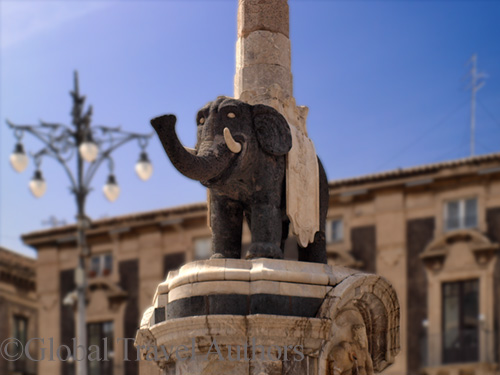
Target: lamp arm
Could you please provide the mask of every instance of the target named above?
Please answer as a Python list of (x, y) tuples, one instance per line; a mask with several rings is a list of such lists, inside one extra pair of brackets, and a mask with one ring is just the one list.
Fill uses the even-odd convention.
[[(41, 155), (45, 154), (52, 157), (58, 161), (61, 165), (68, 176), (70, 180), (72, 186), (72, 190), (76, 190), (77, 185), (74, 177), (64, 159), (53, 145), (51, 141), (54, 139), (49, 135), (41, 133), (43, 132), (38, 131), (36, 126), (24, 125), (16, 125), (7, 120), (7, 123), (12, 129), (17, 130), (25, 131), (31, 134), (45, 145), (45, 148), (36, 153)], [(69, 135), (73, 134), (68, 131)]]
[(46, 147), (35, 154), (37, 156), (49, 156), (59, 162), (59, 163), (63, 168), (63, 169), (66, 173), (70, 181), (71, 185), (71, 189), (72, 191), (76, 191), (76, 179), (75, 181), (73, 174), (72, 176), (71, 170), (66, 163), (66, 161), (58, 154), (49, 148)]
[(53, 123), (45, 122), (42, 120), (40, 120), (40, 123), (42, 127), (50, 128), (53, 129), (62, 128), (68, 133), (72, 135), (74, 135), (74, 133), (71, 128), (64, 124), (58, 123)]
[(133, 133), (126, 134), (128, 135), (101, 153), (101, 155), (93, 162), (91, 164), (87, 170), (84, 179), (84, 186), (88, 187), (90, 184), (95, 174), (99, 168), (103, 161), (110, 157), (110, 154), (117, 149), (130, 141), (137, 139), (141, 139), (146, 137), (150, 137), (151, 135), (146, 136), (138, 134)]

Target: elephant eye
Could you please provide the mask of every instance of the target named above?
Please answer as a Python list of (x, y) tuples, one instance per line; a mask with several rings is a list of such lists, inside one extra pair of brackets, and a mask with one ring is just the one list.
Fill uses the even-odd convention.
[(236, 117), (236, 116), (233, 112), (229, 112), (227, 115), (228, 118), (232, 118), (231, 119)]
[(204, 124), (205, 120), (204, 116), (203, 118), (202, 116), (199, 120), (199, 124)]

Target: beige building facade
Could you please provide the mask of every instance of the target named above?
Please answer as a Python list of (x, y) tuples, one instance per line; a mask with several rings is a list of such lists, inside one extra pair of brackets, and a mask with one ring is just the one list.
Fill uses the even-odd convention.
[(384, 277), (392, 283), (397, 292), (401, 307), (401, 352), (394, 365), (387, 370), (388, 374), (427, 374), (431, 375), (498, 374), (499, 342), (500, 264), (498, 260), (500, 235), (500, 154), (494, 154), (338, 181), (330, 183), (330, 222), (341, 221), (344, 235), (332, 239), (327, 251), (348, 266), (356, 266)]
[[(401, 307), (401, 352), (385, 374), (426, 374), (433, 375), (494, 374), (498, 371), (500, 310), (500, 263), (497, 258), (500, 239), (500, 153), (477, 157), (330, 182), (330, 204), (327, 229), (329, 263), (363, 269), (384, 276), (396, 289)], [(143, 311), (151, 304), (156, 287), (170, 271), (187, 262), (208, 257), (210, 249), (210, 232), (206, 222), (206, 203), (184, 206), (94, 221), (87, 234), (91, 252), (87, 267), (89, 280), (87, 313), (89, 344), (108, 338), (109, 360), (90, 364), (91, 374), (114, 375), (153, 374), (159, 373), (150, 363), (135, 361), (136, 353), (130, 341), (125, 345), (117, 339), (134, 338)], [(37, 288), (39, 304), (39, 337), (53, 337), (54, 346), (69, 345), (74, 336), (75, 314), (70, 294), (74, 289), (73, 273), (77, 262), (75, 226), (66, 226), (27, 234), (22, 239), (37, 250)], [(74, 370), (72, 361), (39, 361), (39, 374), (71, 374)], [(296, 242), (289, 238), (285, 255), (292, 260), (296, 255)], [(243, 242), (245, 250), (251, 236), (245, 227)]]
[[(29, 356), (37, 360), (37, 343), (38, 319), (37, 315), (38, 307), (35, 286), (35, 260), (0, 247), (0, 344), (1, 348), (0, 363), (0, 374), (11, 375), (33, 375), (37, 373), (37, 361), (31, 361)], [(21, 346), (31, 349), (28, 354), (21, 350)]]

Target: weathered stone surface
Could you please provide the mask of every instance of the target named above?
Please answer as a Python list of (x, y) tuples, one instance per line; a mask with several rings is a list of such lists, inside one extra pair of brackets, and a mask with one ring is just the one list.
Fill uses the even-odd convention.
[[(158, 322), (154, 307), (148, 309), (143, 318), (136, 342), (143, 356), (147, 355), (144, 348), (150, 345), (169, 347), (170, 360), (160, 358), (156, 361), (170, 370), (164, 374), (172, 373), (172, 357), (176, 374), (218, 374), (222, 373), (249, 374), (341, 374), (351, 375), (357, 370), (368, 374), (381, 371), (393, 362), (399, 350), (399, 307), (396, 295), (391, 285), (383, 278), (342, 268), (319, 264), (265, 259), (246, 261), (226, 259), (223, 266), (229, 271), (220, 273), (220, 261), (214, 263), (215, 272), (211, 274), (211, 260), (196, 262), (183, 267), (159, 286), (167, 295), (181, 289), (192, 296), (173, 300), (155, 297), (155, 301), (169, 301), (166, 307), (167, 321)], [(182, 345), (189, 347), (189, 355), (195, 354), (195, 361), (175, 359), (172, 355)], [(229, 353), (233, 359), (242, 347), (248, 347), (248, 353), (257, 357), (228, 362)], [(298, 295), (321, 292), (322, 298), (294, 297), (294, 291)], [(214, 339), (224, 358), (224, 362), (214, 357)], [(261, 293), (267, 284), (272, 293)], [(233, 274), (238, 280), (223, 280)], [(230, 294), (234, 289), (248, 294)], [(203, 286), (187, 288), (191, 284), (203, 284)], [(256, 288), (241, 286), (256, 283)], [(218, 287), (228, 294), (219, 294)], [(211, 351), (208, 360), (202, 357)], [(298, 360), (291, 363), (289, 355)], [(194, 296), (194, 291), (206, 293)], [(205, 281), (197, 282), (199, 275)]]
[(293, 355), (290, 355), (291, 361), (290, 359), (282, 362), (282, 374), (285, 375), (289, 375), (308, 374), (308, 362), (307, 360), (297, 361), (293, 359)]
[[(219, 315), (223, 314), (238, 315), (252, 315), (256, 314), (279, 315), (306, 317), (314, 317), (323, 301), (322, 298), (287, 296), (276, 294), (268, 294), (267, 293), (250, 295), (246, 294), (216, 294), (192, 296), (175, 300), (167, 304), (166, 307), (160, 307), (155, 309), (155, 322), (157, 323), (162, 321), (201, 315)], [(165, 311), (168, 312), (165, 319)]]
[(236, 45), (236, 70), (244, 66), (248, 66), (260, 64), (272, 64), (282, 66), (289, 70), (291, 69), (291, 51), (290, 40), (282, 34), (262, 30), (253, 32), (246, 37), (239, 38)]
[[(399, 304), (393, 287), (384, 279), (376, 275), (358, 274), (348, 278), (332, 289), (321, 308), (318, 316), (330, 316), (333, 321), (331, 328), (331, 339), (324, 347), (320, 356), (319, 372), (327, 371), (326, 367), (334, 364), (344, 371), (350, 371), (354, 363), (353, 358), (360, 358), (363, 362), (357, 364), (367, 369), (372, 367), (374, 371), (379, 372), (383, 370), (392, 363), (400, 349), (399, 338)], [(354, 356), (348, 353), (355, 353)], [(369, 357), (367, 352), (369, 347)]]
[(250, 362), (250, 370), (249, 375), (259, 375), (263, 374), (270, 375), (282, 375), (282, 361), (257, 361), (255, 360)]
[(285, 98), (293, 96), (293, 79), (290, 70), (283, 66), (268, 64), (257, 64), (259, 65), (244, 66), (237, 70), (235, 77), (235, 96), (239, 93), (251, 90), (256, 90), (260, 88), (266, 88), (274, 84), (278, 85), (282, 90)]
[(238, 10), (238, 36), (243, 37), (256, 30), (265, 30), (280, 33), (289, 38), (289, 9), (287, 0), (240, 0)]
[(154, 319), (155, 323), (157, 323), (162, 322), (166, 320), (165, 307), (159, 307), (154, 309)]
[[(308, 243), (312, 243), (320, 228), (320, 189), (319, 180), (320, 169), (314, 145), (310, 139), (296, 127), (290, 126), (292, 137), (292, 148), (287, 156), (287, 201), (287, 214), (290, 220), (292, 230), (295, 235), (300, 246), (306, 247)], [(323, 193), (328, 197), (328, 192)]]
[(303, 360), (298, 360), (297, 355), (291, 351), (289, 355), (288, 360), (282, 362), (282, 375), (311, 375), (318, 374), (318, 359), (313, 357), (307, 356), (307, 354)]
[(266, 86), (243, 90), (240, 80), (240, 74), (237, 70), (235, 77), (234, 86), (234, 93), (235, 97), (252, 105), (259, 104), (264, 104), (273, 107), (285, 117), (289, 124), (294, 126), (307, 135), (306, 122), (308, 111), (308, 107), (304, 106), (297, 106), (294, 98), (287, 93), (279, 84), (273, 83)]
[[(227, 293), (232, 293), (242, 290), (243, 281), (252, 282), (263, 282), (266, 286), (258, 287), (262, 283), (251, 284), (250, 293), (262, 293), (264, 288), (269, 287), (269, 290), (283, 290), (286, 286), (275, 285), (269, 284), (275, 282), (292, 283), (299, 288), (303, 284), (306, 289), (308, 285), (325, 287), (334, 286), (352, 275), (360, 273), (361, 271), (315, 263), (261, 258), (251, 260), (227, 259), (214, 259), (197, 261), (186, 264), (176, 271), (170, 272), (165, 281), (158, 285), (157, 297), (168, 293), (177, 294), (180, 287), (185, 286), (184, 291), (178, 296), (182, 297), (194, 295), (192, 291), (194, 285), (200, 282), (211, 282), (231, 281), (235, 284), (226, 283)], [(221, 262), (225, 268), (225, 272), (219, 272)], [(321, 293), (327, 293), (326, 289), (321, 289)], [(177, 299), (169, 296), (168, 301)], [(279, 294), (290, 295), (287, 291)], [(219, 284), (212, 284), (218, 287)], [(293, 295), (303, 295), (297, 293)]]
[(248, 375), (248, 363), (243, 361), (220, 361), (217, 355), (213, 356), (210, 356), (208, 360), (196, 361), (187, 360), (178, 364), (176, 375), (193, 374), (214, 374), (212, 375), (221, 374)]
[(225, 295), (212, 295), (208, 296), (208, 307), (207, 311), (208, 315), (215, 315), (228, 314), (228, 311), (231, 311), (231, 315), (248, 315), (248, 295), (234, 294), (227, 294)]

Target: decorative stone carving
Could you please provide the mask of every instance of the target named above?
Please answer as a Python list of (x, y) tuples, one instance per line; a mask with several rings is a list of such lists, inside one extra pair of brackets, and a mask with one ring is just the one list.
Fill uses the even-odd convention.
[(370, 353), (368, 349), (368, 341), (364, 321), (358, 310), (354, 308), (350, 308), (341, 311), (337, 316), (334, 322), (334, 326), (338, 337), (338, 342), (332, 349), (330, 356), (330, 373), (333, 375), (340, 375), (348, 373), (362, 375), (369, 374), (373, 374), (373, 364)]
[(450, 254), (450, 247), (454, 244), (459, 242), (466, 243), (469, 249), (473, 254), (477, 264), (480, 266), (486, 266), (500, 247), (499, 243), (494, 243), (486, 236), (474, 229), (463, 229), (446, 233), (432, 241), (425, 249), (420, 256), (425, 265), (428, 269), (436, 272), (441, 270), (446, 259)]
[[(166, 281), (158, 286), (153, 305), (145, 313), (135, 342), (144, 359), (155, 360), (164, 370), (163, 375), (186, 373), (193, 374), (247, 374), (331, 375), (370, 374), (381, 371), (393, 362), (399, 350), (399, 306), (394, 290), (385, 279), (345, 268), (310, 263), (265, 259), (251, 260), (218, 259), (192, 262), (169, 274)], [(166, 349), (155, 357), (153, 348), (162, 348)]]

